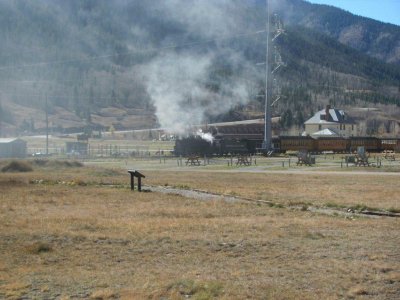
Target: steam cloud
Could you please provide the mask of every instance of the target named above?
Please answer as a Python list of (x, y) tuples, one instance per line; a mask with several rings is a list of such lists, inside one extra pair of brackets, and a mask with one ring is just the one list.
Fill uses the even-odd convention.
[(192, 125), (197, 125), (202, 123), (205, 115), (209, 115), (214, 116), (228, 111), (236, 105), (246, 103), (249, 97), (246, 82), (241, 80), (230, 82), (221, 83), (218, 92), (213, 92), (206, 88), (208, 76), (208, 71), (213, 61), (213, 55), (173, 54), (169, 54), (156, 59), (146, 67), (147, 81), (147, 89), (156, 108), (156, 113), (161, 127), (167, 128), (176, 133), (183, 133)]
[(204, 133), (200, 128), (196, 133), (197, 136), (199, 136), (206, 141), (210, 143), (213, 143), (214, 139), (213, 135), (210, 133)]
[[(227, 112), (237, 105), (247, 103), (250, 97), (249, 89), (254, 82), (250, 82), (250, 74), (259, 74), (254, 68), (254, 63), (249, 62), (239, 53), (222, 45), (216, 39), (213, 50), (198, 49), (192, 47), (174, 52), (164, 53), (158, 56), (148, 64), (141, 69), (145, 73), (147, 91), (156, 109), (156, 113), (160, 126), (176, 133), (185, 133), (191, 125), (197, 125), (203, 123), (206, 116), (215, 116)], [(242, 32), (238, 27), (241, 21), (236, 19), (234, 11), (235, 7), (235, 1), (229, 0), (214, 1), (208, 0), (190, 2), (179, 0), (163, 1), (163, 10), (173, 21), (183, 23), (191, 36), (197, 36), (199, 41), (217, 37), (237, 34)], [(229, 81), (218, 82), (218, 91), (213, 91), (208, 87), (210, 71), (214, 64), (222, 58), (232, 66), (240, 66), (240, 70), (245, 73), (231, 77)]]

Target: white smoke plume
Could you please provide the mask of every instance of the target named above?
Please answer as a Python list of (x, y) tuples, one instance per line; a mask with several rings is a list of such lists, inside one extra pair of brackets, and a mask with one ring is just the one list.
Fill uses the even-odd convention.
[(200, 128), (196, 133), (196, 135), (201, 137), (204, 140), (210, 143), (211, 144), (213, 143), (214, 139), (213, 135), (210, 133), (204, 133)]
[[(240, 20), (236, 0), (223, 0), (217, 1), (211, 0), (193, 1), (172, 0), (162, 2), (161, 9), (169, 19), (183, 24), (188, 31), (187, 35), (197, 38), (195, 42), (204, 40), (215, 39), (212, 50), (203, 45), (168, 51), (159, 55), (143, 68), (146, 80), (147, 91), (156, 109), (156, 116), (161, 127), (166, 128), (178, 134), (183, 133), (192, 125), (198, 125), (207, 121), (204, 116), (216, 116), (227, 112), (236, 106), (246, 104), (251, 96), (249, 92), (250, 86), (254, 89), (255, 80), (249, 74), (260, 74), (259, 70), (254, 69), (256, 63), (247, 61), (238, 51), (226, 46), (226, 37), (241, 33), (245, 30), (244, 20)], [(234, 68), (233, 75), (225, 81), (218, 82), (217, 91), (206, 87), (210, 82), (210, 71), (216, 62), (222, 59)], [(164, 45), (169, 44), (169, 38), (165, 36)], [(223, 37), (220, 41), (217, 37)]]
[[(226, 112), (237, 105), (246, 103), (249, 98), (248, 90), (245, 78), (238, 79), (233, 82), (223, 82), (219, 84), (219, 88), (217, 92), (212, 91), (206, 87), (209, 70), (214, 60), (213, 54), (195, 54), (191, 53), (181, 54), (172, 53), (161, 56), (154, 60), (143, 69), (146, 75), (146, 80), (147, 90), (156, 108), (156, 115), (161, 126), (170, 130), (176, 133), (184, 133), (192, 125), (198, 125), (204, 122), (204, 116), (215, 116)], [(236, 60), (241, 63), (239, 58), (231, 54), (230, 59)]]

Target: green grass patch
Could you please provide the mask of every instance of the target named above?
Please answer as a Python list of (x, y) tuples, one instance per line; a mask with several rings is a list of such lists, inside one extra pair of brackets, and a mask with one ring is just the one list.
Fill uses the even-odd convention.
[(184, 279), (173, 283), (166, 288), (171, 293), (179, 293), (182, 297), (194, 299), (198, 300), (213, 299), (217, 298), (222, 295), (223, 291), (223, 286), (221, 283), (214, 281), (202, 282), (198, 282), (188, 279)]
[(318, 240), (326, 237), (321, 233), (317, 232), (307, 232), (305, 236), (307, 238), (314, 240)]
[(390, 208), (389, 207), (388, 212), (395, 213), (400, 213), (400, 209), (396, 208)]
[(174, 185), (173, 187), (178, 189), (189, 190), (191, 189), (191, 187), (187, 185), (183, 184), (178, 184), (180, 185)]
[(345, 206), (335, 203), (331, 202), (327, 202), (326, 204), (325, 202), (325, 206), (328, 208), (337, 208), (335, 209), (340, 208), (344, 208)]

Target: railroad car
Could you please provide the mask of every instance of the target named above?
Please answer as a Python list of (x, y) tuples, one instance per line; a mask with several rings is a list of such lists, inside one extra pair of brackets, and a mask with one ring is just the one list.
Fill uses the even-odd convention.
[(380, 150), (383, 151), (396, 151), (396, 152), (400, 150), (400, 139), (392, 138), (383, 138), (381, 139)]
[[(322, 137), (315, 139), (309, 136), (280, 136), (272, 139), (272, 144), (274, 148), (275, 152), (283, 153), (289, 151), (298, 151), (305, 150), (318, 153), (326, 151), (331, 151), (337, 153), (348, 153), (356, 151), (358, 147), (363, 146), (367, 152), (378, 152), (386, 150), (400, 151), (400, 139), (396, 138), (387, 138), (383, 139), (372, 137), (351, 137), (347, 138), (339, 137)], [(246, 154), (252, 154), (257, 152), (261, 147), (263, 140), (261, 137), (255, 137), (251, 135), (247, 138), (242, 134), (236, 138), (231, 135), (217, 134), (212, 144), (198, 137), (190, 137), (176, 141), (175, 150), (175, 154), (184, 156), (191, 155), (209, 155)]]
[(341, 153), (347, 152), (347, 150), (349, 146), (349, 140), (341, 137), (321, 137), (315, 140), (315, 152), (334, 151), (332, 152)]
[(306, 150), (310, 152), (315, 151), (315, 139), (309, 136), (281, 136), (280, 138), (279, 136), (280, 142), (280, 150), (284, 152), (289, 151), (295, 151)]
[(350, 142), (348, 150), (350, 152), (358, 151), (357, 150), (358, 147), (363, 146), (367, 152), (377, 152), (381, 151), (381, 141), (379, 138), (373, 137), (352, 137), (348, 139), (350, 140)]

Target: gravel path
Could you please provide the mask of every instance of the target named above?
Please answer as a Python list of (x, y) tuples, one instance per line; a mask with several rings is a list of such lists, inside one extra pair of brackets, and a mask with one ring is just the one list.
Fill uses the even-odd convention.
[(374, 218), (387, 217), (400, 217), (400, 214), (380, 211), (358, 211), (348, 208), (331, 208), (312, 206), (309, 205), (305, 206), (294, 205), (290, 206), (275, 203), (271, 201), (252, 199), (212, 193), (204, 191), (180, 189), (172, 187), (154, 186), (146, 186), (143, 190), (168, 194), (174, 194), (193, 199), (205, 201), (216, 201), (239, 202), (244, 202), (263, 203), (272, 207), (277, 207), (295, 210), (308, 211), (328, 215), (338, 215), (350, 218), (357, 216)]

